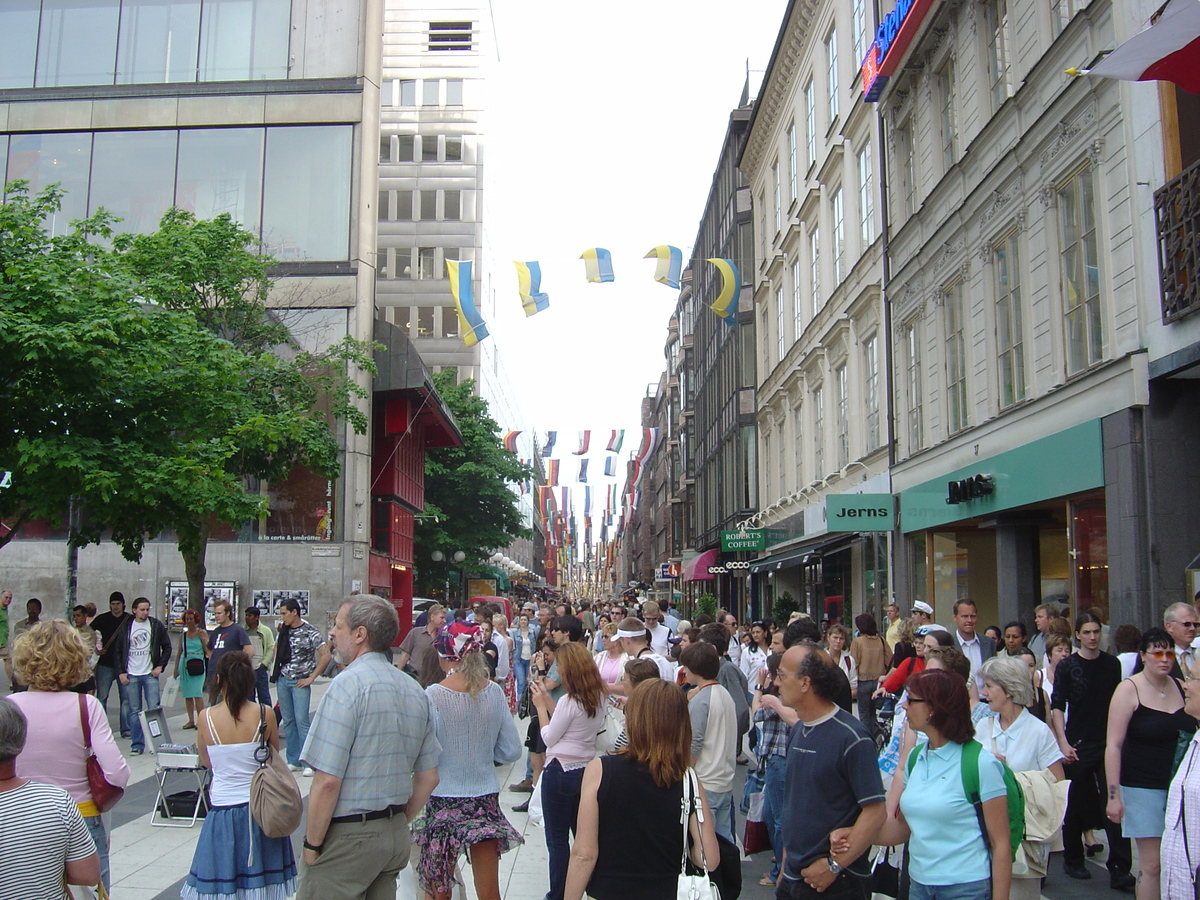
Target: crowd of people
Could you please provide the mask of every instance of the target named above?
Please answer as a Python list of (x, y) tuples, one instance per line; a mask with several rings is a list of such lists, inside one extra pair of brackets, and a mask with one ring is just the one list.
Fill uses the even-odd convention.
[[(399, 624), (393, 604), (368, 594), (344, 599), (327, 639), (285, 600), (277, 632), (248, 610), (244, 627), (221, 601), (211, 630), (189, 612), (175, 641), (139, 597), (128, 614), (115, 593), (106, 615), (40, 620), (5, 642), (14, 693), (0, 702), (0, 845), (27, 847), (28, 866), (0, 853), (0, 884), (30, 885), (20, 896), (61, 898), (63, 884), (109, 884), (108, 836), (89, 781), (88, 758), (115, 789), (128, 784), (131, 772), (106, 716), (104, 688), (119, 683), (130, 755), (145, 749), (137, 712), (157, 704), (160, 674), (178, 677), (200, 758), (212, 772), (209, 807), (182, 898), (393, 897), (397, 873), (412, 860), (420, 888), (428, 898), (449, 899), (465, 857), (480, 900), (499, 900), (499, 858), (525, 840), (503, 811), (496, 767), (526, 759), (526, 777), (509, 787), (544, 827), (547, 900), (659, 898), (673, 894), (681, 873), (705, 873), (720, 887), (738, 879), (739, 767), (747, 765), (772, 857), (760, 879), (781, 898), (893, 896), (910, 900), (1036, 900), (1058, 850), (1066, 877), (1090, 880), (1089, 858), (1103, 854), (1111, 888), (1146, 899), (1193, 900), (1200, 843), (1200, 671), (1195, 672), (1200, 611), (1184, 602), (1166, 608), (1161, 626), (1108, 628), (1097, 609), (1067, 617), (1049, 603), (1036, 609), (1032, 629), (1017, 621), (979, 631), (976, 604), (959, 599), (946, 627), (922, 601), (905, 617), (891, 604), (882, 623), (864, 611), (849, 625), (794, 614), (789, 622), (755, 621), (743, 628), (727, 610), (687, 620), (653, 602), (527, 604), (507, 612), (488, 601), (452, 611), (433, 604), (395, 650)], [(312, 778), (300, 861), (288, 837), (266, 837), (250, 812), (251, 780), (263, 745), (284, 753), (292, 771)], [(310, 719), (310, 685), (333, 662), (340, 668)], [(271, 709), (271, 683), (279, 696), (282, 726)]]

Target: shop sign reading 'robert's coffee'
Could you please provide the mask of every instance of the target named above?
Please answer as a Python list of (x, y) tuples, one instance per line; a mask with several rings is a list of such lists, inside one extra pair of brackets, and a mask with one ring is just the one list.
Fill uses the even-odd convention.
[(826, 523), (829, 532), (879, 531), (892, 531), (895, 524), (894, 499), (892, 494), (831, 494), (826, 497)]

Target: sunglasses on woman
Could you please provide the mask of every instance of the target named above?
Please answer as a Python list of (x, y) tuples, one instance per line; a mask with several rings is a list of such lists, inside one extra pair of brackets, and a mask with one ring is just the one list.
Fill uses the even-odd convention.
[(1153, 649), (1145, 651), (1147, 655), (1157, 660), (1162, 660), (1167, 659), (1174, 660), (1176, 657), (1176, 651), (1173, 649)]

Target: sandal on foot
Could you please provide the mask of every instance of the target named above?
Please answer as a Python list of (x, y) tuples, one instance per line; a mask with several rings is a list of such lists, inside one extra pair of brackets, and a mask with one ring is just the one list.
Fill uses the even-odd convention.
[(771, 878), (770, 874), (765, 874), (759, 879), (759, 884), (762, 886), (772, 887), (776, 886), (776, 879)]
[(192, 729), (194, 730), (198, 727), (193, 723), (187, 723), (182, 726), (183, 729)]

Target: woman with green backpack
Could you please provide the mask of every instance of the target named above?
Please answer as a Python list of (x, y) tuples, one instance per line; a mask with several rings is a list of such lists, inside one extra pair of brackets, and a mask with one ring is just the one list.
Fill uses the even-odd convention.
[(927, 669), (908, 680), (906, 706), (909, 725), (929, 738), (927, 743), (914, 749), (904, 769), (896, 773), (905, 779), (897, 814), (887, 820), (875, 842), (882, 845), (910, 844), (911, 900), (1009, 900), (1013, 860), (1008, 809), (1008, 790), (1004, 765), (973, 739), (970, 699), (964, 679), (948, 671)]

